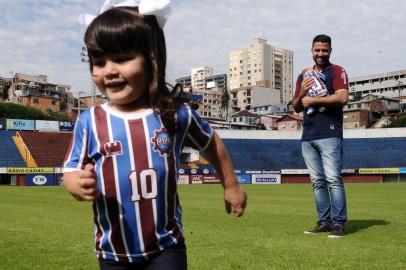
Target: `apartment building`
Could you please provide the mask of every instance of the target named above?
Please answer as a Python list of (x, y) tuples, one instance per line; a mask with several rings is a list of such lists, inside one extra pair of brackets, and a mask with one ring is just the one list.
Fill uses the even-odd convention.
[(209, 89), (197, 89), (193, 90), (193, 94), (202, 96), (202, 101), (200, 105), (199, 103), (198, 113), (201, 115), (205, 117), (218, 118), (223, 118), (222, 109), (222, 100), (224, 93), (225, 90), (222, 88), (213, 88)]
[(7, 102), (17, 103), (36, 108), (45, 111), (50, 108), (53, 111), (58, 112), (74, 104), (74, 100), (72, 95), (70, 92), (70, 85), (54, 84), (49, 83), (46, 75), (29, 75), (20, 73), (16, 73), (8, 85), (8, 89), (3, 89), (3, 100)]
[(175, 80), (175, 82), (181, 84), (184, 90), (185, 89), (191, 89), (192, 87), (191, 76), (184, 76), (186, 77), (182, 77)]
[(199, 67), (191, 69), (191, 76), (187, 76), (176, 79), (176, 83), (180, 83), (186, 92), (192, 90), (193, 94), (202, 96), (202, 100), (200, 104), (199, 103), (198, 113), (205, 117), (218, 118), (227, 118), (227, 109), (223, 109), (223, 98), (227, 90), (227, 74), (214, 74), (214, 69), (210, 67)]
[(259, 115), (283, 115), (289, 112), (288, 107), (286, 104), (264, 104), (266, 105), (252, 106), (251, 105), (250, 112), (255, 113)]
[(400, 70), (391, 72), (370, 75), (355, 77), (349, 79), (350, 95), (352, 100), (358, 100), (365, 96), (370, 94), (383, 96), (389, 98), (400, 100), (401, 110), (406, 106), (406, 70)]
[(230, 52), (229, 56), (228, 85), (230, 90), (251, 86), (264, 86), (279, 91), (279, 95), (277, 103), (288, 103), (292, 96), (293, 86), (293, 52), (285, 49), (279, 49), (267, 44), (267, 40), (259, 38), (257, 38), (246, 48), (244, 48)]
[(206, 85), (206, 78), (213, 75), (214, 69), (211, 67), (199, 67), (197, 68), (192, 68), (191, 71), (191, 85), (193, 89), (205, 89)]
[(251, 110), (251, 107), (255, 107), (265, 105), (275, 105), (280, 103), (279, 101), (280, 91), (273, 89), (264, 87), (254, 86), (245, 86), (247, 87), (242, 87), (230, 90), (230, 105), (233, 113), (245, 110)]

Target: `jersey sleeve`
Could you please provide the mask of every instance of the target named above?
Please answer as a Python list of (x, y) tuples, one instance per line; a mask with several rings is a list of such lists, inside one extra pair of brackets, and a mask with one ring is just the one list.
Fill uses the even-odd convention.
[(180, 111), (178, 111), (178, 116), (182, 126), (186, 126), (186, 137), (184, 142), (184, 146), (188, 146), (196, 149), (200, 151), (204, 151), (209, 144), (212, 138), (213, 134), (213, 130), (211, 126), (203, 119), (201, 117), (195, 110), (191, 109), (189, 105), (184, 105)]
[(87, 113), (82, 113), (76, 122), (72, 138), (71, 139), (70, 146), (67, 153), (65, 158), (63, 171), (68, 172), (80, 170), (83, 168), (86, 163), (89, 163), (88, 153), (88, 147), (87, 149), (88, 141), (88, 129), (86, 123), (87, 117)]
[(303, 74), (300, 74), (297, 79), (296, 81), (296, 85), (294, 97), (295, 98), (299, 96), (301, 88), (301, 84), (303, 80)]
[(332, 84), (334, 91), (340, 89), (349, 89), (348, 82), (348, 77), (346, 72), (342, 67), (338, 66), (335, 67)]

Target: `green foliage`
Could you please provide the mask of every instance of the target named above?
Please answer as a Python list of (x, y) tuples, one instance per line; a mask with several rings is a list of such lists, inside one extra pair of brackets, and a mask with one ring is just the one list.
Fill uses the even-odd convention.
[(71, 119), (66, 113), (62, 112), (55, 112), (50, 109), (47, 109), (46, 111), (46, 115), (49, 120), (53, 120), (58, 121), (67, 122), (71, 121)]
[(389, 125), (385, 126), (386, 127), (390, 128), (397, 127), (406, 127), (406, 115), (403, 115), (399, 117), (398, 118), (393, 120)]
[[(349, 220), (347, 224), (347, 234), (341, 239), (328, 239), (326, 233), (318, 235), (305, 235), (302, 231), (312, 228), (317, 220), (311, 184), (270, 185), (243, 185), (248, 194), (248, 208), (242, 219), (225, 214), (221, 185), (183, 185), (179, 187), (184, 219), (184, 232), (188, 249), (188, 262), (190, 270), (244, 270), (259, 269), (263, 270), (282, 269), (406, 269), (406, 234), (403, 233), (406, 226), (406, 205), (405, 200), (406, 184), (346, 184), (348, 202)], [(92, 246), (93, 237), (92, 210), (91, 202), (77, 202), (61, 187), (5, 187), (0, 187), (0, 251), (0, 269), (17, 270), (34, 269), (32, 270), (98, 269), (97, 263)]]
[(37, 109), (29, 107), (24, 106), (19, 104), (9, 103), (0, 103), (0, 118), (24, 119), (31, 120), (47, 120), (41, 111)]
[(10, 103), (6, 103), (0, 102), (0, 118), (18, 119), (37, 120), (43, 120), (66, 121), (71, 121), (70, 117), (64, 113), (60, 112), (58, 113), (53, 111), (49, 109), (44, 113), (38, 109), (25, 106), (18, 104)]

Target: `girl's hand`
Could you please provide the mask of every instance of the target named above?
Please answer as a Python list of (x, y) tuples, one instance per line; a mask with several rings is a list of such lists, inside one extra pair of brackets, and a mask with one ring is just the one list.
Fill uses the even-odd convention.
[(237, 217), (241, 217), (244, 213), (245, 208), (247, 204), (247, 196), (245, 191), (238, 185), (233, 185), (235, 186), (227, 187), (224, 189), (224, 193), (225, 207), (228, 214), (229, 212), (229, 215), (232, 211)]
[(84, 170), (80, 171), (79, 175), (79, 179), (77, 183), (79, 187), (79, 191), (77, 195), (77, 199), (81, 200), (92, 201), (96, 199), (99, 195), (99, 191), (97, 187), (97, 176), (94, 167), (94, 165), (89, 163), (90, 164), (86, 164)]

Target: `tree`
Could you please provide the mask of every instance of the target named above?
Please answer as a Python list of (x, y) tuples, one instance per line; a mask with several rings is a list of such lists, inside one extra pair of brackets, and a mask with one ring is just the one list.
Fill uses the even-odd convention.
[(228, 111), (230, 96), (227, 90), (228, 89), (224, 89), (224, 92), (222, 97), (221, 106), (222, 115), (223, 119), (227, 120), (228, 116)]
[(18, 119), (37, 120), (44, 120), (67, 121), (72, 121), (65, 113), (56, 113), (49, 109), (44, 113), (38, 109), (25, 106), (18, 104), (0, 102), (0, 118)]
[(70, 122), (71, 120), (71, 119), (66, 113), (62, 112), (55, 112), (48, 108), (46, 111), (46, 115), (49, 119), (50, 120), (65, 122)]
[(387, 128), (402, 127), (406, 127), (406, 115), (401, 115), (403, 116), (399, 116), (396, 120), (395, 118), (389, 125), (383, 127)]

